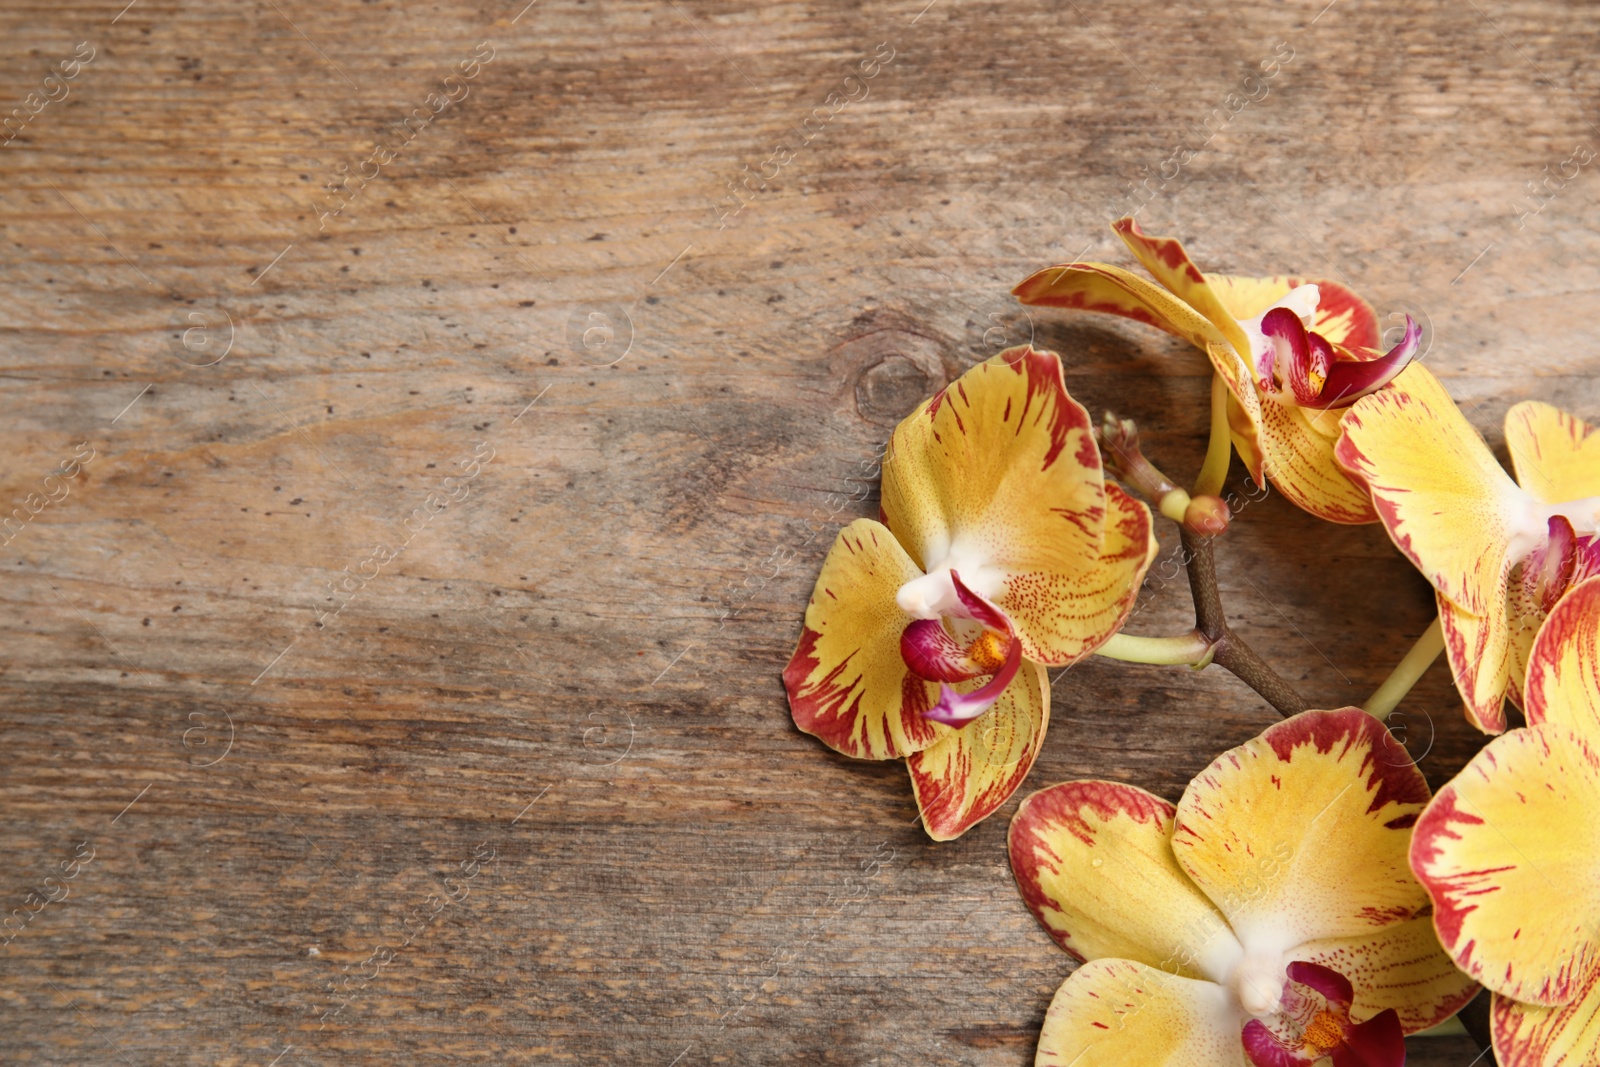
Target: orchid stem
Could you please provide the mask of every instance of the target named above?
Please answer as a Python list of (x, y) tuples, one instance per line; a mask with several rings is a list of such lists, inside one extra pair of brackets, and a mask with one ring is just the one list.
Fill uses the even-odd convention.
[(1437, 616), (1387, 678), (1364, 704), (1362, 709), (1380, 720), (1385, 720), (1426, 672), (1445, 647), (1440, 621)]
[(1211, 412), (1210, 435), (1206, 453), (1194, 490), (1194, 496), (1219, 496), (1225, 481), (1232, 454), (1232, 443), (1227, 414), (1227, 387), (1220, 374), (1213, 373), (1211, 385)]
[(1149, 637), (1120, 633), (1114, 635), (1096, 651), (1097, 655), (1121, 661), (1153, 665), (1182, 665), (1198, 667), (1210, 662), (1211, 643), (1196, 630), (1188, 634), (1171, 637)]
[(1214, 662), (1228, 670), (1261, 696), (1283, 716), (1288, 717), (1306, 710), (1308, 706), (1304, 698), (1242, 639), (1229, 628), (1223, 611), (1216, 577), (1212, 538), (1180, 529), (1196, 616), (1196, 631), (1211, 643), (1214, 653)]

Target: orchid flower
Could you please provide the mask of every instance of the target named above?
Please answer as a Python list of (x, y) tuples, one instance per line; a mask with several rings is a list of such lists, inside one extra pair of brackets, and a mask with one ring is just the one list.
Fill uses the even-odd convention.
[(1505, 730), (1504, 698), (1521, 704), (1529, 650), (1549, 610), (1568, 588), (1600, 569), (1600, 435), (1584, 422), (1542, 402), (1520, 402), (1506, 412), (1505, 435), (1517, 480), (1507, 474), (1438, 380), (1421, 365), (1410, 368), (1384, 392), (1362, 399), (1343, 418), (1336, 458), (1354, 475), (1367, 483), (1388, 535), (1435, 589), (1447, 655), (1470, 722), (1487, 733)]
[(1550, 614), (1531, 648), (1525, 691), (1527, 726), (1494, 739), (1433, 799), (1416, 824), (1410, 864), (1434, 901), (1434, 921), (1439, 937), (1459, 967), (1493, 991), (1491, 1022), (1494, 1051), (1502, 1067), (1589, 1067), (1600, 1062), (1600, 901), (1592, 836), (1600, 821), (1600, 578), (1590, 578), (1568, 592)]
[(1358, 709), (1301, 712), (1224, 754), (1188, 786), (1177, 806), (1134, 786), (1106, 781), (1075, 781), (1047, 788), (1024, 799), (1010, 827), (1010, 861), (1025, 903), (1055, 941), (1082, 964), (1059, 988), (1047, 1012), (1035, 1062), (1041, 1067), (1304, 1067), (1329, 1056), (1337, 1067), (1398, 1067), (1404, 1060), (1403, 1035), (1438, 1024), (1471, 1000), (1477, 986), (1454, 967), (1434, 936), (1426, 894), (1406, 866), (1412, 825), (1429, 797), (1428, 785), (1406, 751), (1377, 720)]
[(1208, 355), (1227, 392), (1227, 415), (1232, 443), (1258, 485), (1271, 483), (1302, 509), (1335, 523), (1368, 523), (1377, 519), (1367, 494), (1334, 462), (1333, 449), (1338, 433), (1338, 411), (1389, 382), (1416, 355), (1421, 339), (1420, 328), (1408, 318), (1403, 340), (1386, 354), (1376, 348), (1380, 341), (1374, 310), (1360, 297), (1340, 283), (1277, 276), (1257, 278), (1202, 274), (1176, 239), (1146, 236), (1130, 216), (1113, 223), (1113, 228), (1159, 285), (1117, 266), (1089, 261), (1039, 270), (1012, 290), (1022, 303), (1111, 313), (1151, 325), (1190, 341)]
[(981, 362), (918, 408), (895, 429), (883, 466), (881, 522), (860, 518), (845, 528), (828, 554), (808, 606), (801, 639), (783, 675), (795, 723), (839, 752), (864, 760), (906, 757), (926, 831), (937, 840), (953, 839), (1000, 807), (1026, 777), (1042, 744), (1049, 716), (1046, 667), (1072, 664), (1104, 644), (1126, 620), (1156, 548), (1147, 507), (1105, 479), (1087, 412), (1067, 394), (1058, 356), (1022, 345)]

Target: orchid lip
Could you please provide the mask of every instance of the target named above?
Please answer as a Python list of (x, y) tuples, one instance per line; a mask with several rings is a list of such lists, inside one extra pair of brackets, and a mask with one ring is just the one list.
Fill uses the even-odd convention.
[(1421, 327), (1407, 314), (1405, 332), (1400, 342), (1380, 358), (1365, 360), (1337, 360), (1332, 364), (1317, 396), (1309, 401), (1301, 401), (1302, 406), (1317, 408), (1344, 407), (1375, 391), (1393, 379), (1415, 358), (1421, 342)]
[[(961, 651), (959, 660), (954, 654), (960, 648), (936, 620), (917, 619), (902, 634), (902, 656), (913, 673), (926, 677), (926, 672), (942, 683), (939, 701), (924, 714), (927, 719), (957, 728), (978, 718), (994, 704), (1016, 676), (1021, 664), (1021, 646), (1009, 618), (998, 607), (969, 589), (955, 570), (939, 572), (947, 577), (956, 604), (942, 613), (953, 617), (971, 619), (985, 626), (985, 635), (994, 630), (1003, 634), (1006, 648), (1003, 661), (989, 682), (971, 693), (960, 694), (943, 682), (962, 680), (958, 675), (974, 665), (970, 652)], [(975, 677), (987, 672), (979, 668), (966, 677)], [(902, 595), (915, 581), (902, 588)]]
[(1508, 541), (1507, 566), (1512, 566), (1545, 549), (1550, 540), (1552, 521), (1564, 519), (1578, 539), (1600, 534), (1600, 495), (1552, 505), (1542, 504), (1520, 487), (1512, 487), (1516, 495), (1520, 519), (1513, 524)]

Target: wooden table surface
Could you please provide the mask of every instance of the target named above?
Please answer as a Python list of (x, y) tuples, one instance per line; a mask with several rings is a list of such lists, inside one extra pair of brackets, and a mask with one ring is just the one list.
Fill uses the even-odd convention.
[[(900, 415), (997, 345), (1028, 340), (1062, 352), (1073, 395), (1138, 419), (1157, 460), (1188, 478), (1203, 452), (1208, 370), (1186, 345), (1131, 323), (1015, 307), (1006, 291), (1035, 267), (1080, 256), (1129, 262), (1106, 223), (1138, 206), (1146, 230), (1179, 234), (1204, 266), (1243, 274), (1289, 270), (1349, 280), (1394, 324), (1408, 310), (1428, 327), (1430, 364), (1498, 449), (1505, 408), (1530, 396), (1600, 417), (1595, 176), (1596, 10), (1535, 0), (1056, 4), (937, 0), (757, 5), (712, 0), (368, 3), (21, 0), (0, 10), (0, 108), (16, 108), (1, 161), (0, 492), (6, 515), (0, 631), (0, 893), (28, 919), (0, 952), (0, 1062), (23, 1064), (1029, 1064), (1046, 1003), (1071, 966), (1022, 907), (1003, 856), (1007, 809), (951, 845), (923, 837), (902, 765), (850, 762), (793, 728), (779, 683), (813, 579), (838, 526), (878, 510), (873, 461)], [(1323, 526), (1273, 495), (1246, 508), (1218, 553), (1224, 592), (1239, 630), (1323, 707), (1361, 702), (1429, 621), (1430, 595), (1378, 529)], [(1085, 775), (1123, 779), (1172, 798), (1218, 753), (1275, 721), (1271, 709), (1228, 676), (1091, 660), (1056, 677), (1051, 737), (1026, 789)], [(1397, 720), (1435, 787), (1478, 747), (1437, 665)], [(1185, 583), (1151, 578), (1136, 630), (1175, 633), (1191, 622)], [(1412, 1063), (1467, 1066), (1476, 1050), (1458, 1038), (1413, 1042)], [(25, 894), (70, 869), (66, 896), (30, 913)]]

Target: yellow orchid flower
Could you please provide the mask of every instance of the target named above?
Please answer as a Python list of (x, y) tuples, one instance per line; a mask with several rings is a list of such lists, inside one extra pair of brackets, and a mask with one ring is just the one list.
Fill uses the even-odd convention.
[(881, 521), (858, 519), (843, 529), (825, 560), (806, 613), (803, 633), (783, 676), (796, 725), (845, 755), (867, 759), (906, 758), (926, 832), (937, 840), (953, 839), (997, 809), (1027, 777), (1045, 735), (1049, 705), (1046, 667), (1072, 664), (1104, 644), (1125, 621), (1156, 548), (1148, 507), (1105, 479), (1088, 415), (1066, 392), (1059, 357), (1022, 345), (981, 362), (918, 408), (895, 429), (883, 466)]
[(1135, 786), (1105, 781), (1075, 781), (1047, 788), (1024, 799), (1010, 827), (1010, 861), (1025, 903), (1059, 946), (1083, 963), (1059, 988), (1047, 1012), (1035, 1062), (1040, 1067), (1305, 1067), (1329, 1055), (1336, 1066), (1399, 1067), (1404, 1058), (1403, 1036), (1438, 1024), (1471, 1000), (1478, 987), (1455, 967), (1433, 934), (1427, 896), (1406, 865), (1412, 825), (1430, 797), (1427, 783), (1406, 751), (1377, 720), (1358, 709), (1301, 712), (1224, 754), (1190, 784), (1176, 806)]
[(1528, 726), (1494, 739), (1434, 798), (1417, 822), (1411, 850), (1411, 866), (1434, 902), (1434, 921), (1440, 940), (1462, 969), (1493, 991), (1491, 1022), (1494, 1051), (1502, 1067), (1589, 1067), (1600, 1062), (1600, 898), (1596, 851), (1589, 836), (1600, 822), (1600, 578), (1590, 578), (1568, 592), (1550, 614), (1530, 650), (1524, 705)]
[(1404, 340), (1387, 354), (1376, 349), (1380, 339), (1374, 312), (1363, 299), (1342, 284), (1284, 276), (1246, 277), (1202, 274), (1176, 239), (1146, 236), (1130, 216), (1113, 223), (1113, 228), (1159, 285), (1114, 265), (1091, 262), (1070, 263), (1035, 272), (1012, 291), (1022, 303), (1110, 313), (1151, 325), (1190, 341), (1208, 355), (1227, 392), (1227, 416), (1232, 442), (1257, 484), (1271, 483), (1300, 508), (1335, 523), (1368, 523), (1377, 519), (1367, 494), (1334, 462), (1333, 447), (1338, 435), (1338, 411), (1390, 381), (1414, 357), (1420, 342), (1420, 328), (1408, 318)]
[(1505, 434), (1517, 480), (1510, 478), (1438, 380), (1419, 364), (1409, 368), (1386, 389), (1359, 401), (1343, 417), (1336, 457), (1356, 478), (1366, 482), (1388, 535), (1435, 589), (1447, 655), (1471, 723), (1487, 733), (1505, 730), (1505, 697), (1519, 704), (1529, 649), (1549, 609), (1570, 586), (1600, 569), (1600, 435), (1582, 421), (1542, 402), (1519, 402), (1506, 412)]

